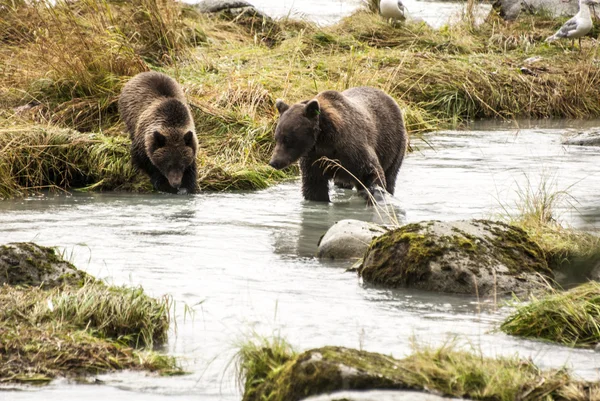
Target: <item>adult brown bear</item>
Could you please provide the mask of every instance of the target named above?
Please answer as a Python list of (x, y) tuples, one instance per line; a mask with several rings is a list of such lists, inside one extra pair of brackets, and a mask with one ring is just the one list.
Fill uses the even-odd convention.
[[(279, 99), (276, 104), (280, 116), (275, 133), (276, 146), (269, 164), (276, 169), (282, 169), (299, 160), (302, 174), (302, 193), (306, 200), (329, 201), (329, 180), (334, 179), (336, 183), (353, 185), (360, 189), (364, 186), (372, 193), (378, 186), (387, 190), (390, 194), (394, 194), (396, 178), (407, 148), (408, 141), (401, 110), (395, 101), (381, 90), (368, 87), (355, 87), (342, 92), (326, 91), (319, 93), (314, 99), (289, 106)], [(337, 161), (344, 169), (332, 167), (330, 163), (321, 161), (323, 157)]]
[(182, 89), (175, 80), (159, 72), (144, 72), (137, 75), (127, 82), (122, 91), (118, 103), (120, 114), (125, 123), (132, 142), (131, 151), (132, 162), (134, 166), (148, 174), (155, 189), (165, 192), (176, 193), (183, 188), (189, 193), (197, 192), (197, 174), (196, 157), (198, 145), (193, 119)]

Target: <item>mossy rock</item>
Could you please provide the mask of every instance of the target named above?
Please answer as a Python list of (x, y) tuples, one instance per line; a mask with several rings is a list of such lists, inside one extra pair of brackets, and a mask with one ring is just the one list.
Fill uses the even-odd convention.
[(77, 268), (57, 255), (55, 249), (41, 246), (33, 243), (11, 243), (0, 246), (0, 285), (41, 287), (47, 289), (64, 285), (81, 286), (85, 280), (92, 280), (92, 277)]
[(548, 282), (553, 282), (554, 276), (539, 246), (521, 229), (504, 223), (484, 220), (450, 222), (430, 221), (406, 225), (383, 235), (374, 240), (366, 253), (359, 273), (366, 282), (394, 288), (399, 287), (408, 287), (433, 291), (488, 296), (494, 294), (526, 293), (546, 288)]
[(466, 400), (463, 398), (450, 398), (428, 393), (411, 391), (376, 390), (369, 391), (345, 391), (333, 393), (334, 394), (321, 395), (305, 399), (304, 401), (455, 401)]
[[(492, 401), (513, 400), (597, 400), (592, 394), (600, 394), (598, 385), (578, 381), (570, 376), (565, 369), (542, 371), (530, 361), (513, 358), (487, 358), (478, 353), (459, 350), (450, 345), (438, 349), (422, 348), (406, 358), (398, 359), (381, 354), (340, 347), (325, 347), (307, 351), (280, 365), (272, 366), (264, 379), (247, 387), (242, 401), (294, 401), (305, 400), (309, 397), (349, 390), (381, 390), (424, 391), (466, 399), (476, 399)], [(352, 397), (332, 396), (331, 400), (352, 400)], [(417, 394), (411, 400), (427, 400), (426, 396)]]

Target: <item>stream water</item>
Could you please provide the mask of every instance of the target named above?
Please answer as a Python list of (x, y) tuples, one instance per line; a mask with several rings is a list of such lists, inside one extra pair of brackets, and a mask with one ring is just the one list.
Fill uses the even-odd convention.
[[(117, 284), (142, 285), (151, 295), (171, 294), (176, 302), (176, 325), (164, 350), (180, 358), (189, 375), (177, 377), (157, 377), (129, 372), (99, 376), (104, 385), (84, 385), (57, 381), (45, 387), (22, 387), (0, 392), (0, 400), (72, 400), (109, 398), (113, 400), (240, 400), (231, 363), (237, 344), (255, 332), (263, 335), (280, 334), (300, 349), (329, 345), (349, 346), (401, 357), (411, 352), (412, 338), (421, 344), (439, 345), (454, 338), (487, 355), (515, 355), (530, 357), (543, 368), (567, 366), (584, 379), (600, 379), (600, 354), (510, 337), (494, 330), (509, 309), (497, 309), (490, 303), (479, 304), (475, 298), (409, 290), (387, 290), (363, 285), (354, 273), (345, 272), (346, 264), (321, 263), (313, 257), (319, 237), (336, 221), (347, 217), (379, 222), (380, 216), (349, 191), (339, 190), (332, 205), (302, 201), (298, 180), (257, 192), (203, 193), (195, 196), (149, 195), (108, 193), (96, 194), (51, 195), (0, 202), (0, 243), (26, 241), (60, 247), (79, 268)], [(427, 219), (450, 220), (494, 216), (503, 210), (513, 211), (519, 192), (542, 181), (560, 190), (568, 187), (578, 209), (565, 208), (561, 218), (567, 223), (590, 230), (600, 228), (600, 147), (563, 147), (559, 140), (566, 131), (564, 121), (561, 128), (522, 124), (521, 128), (475, 125), (468, 131), (431, 133), (425, 142), (414, 141), (418, 150), (409, 155), (400, 173), (395, 197), (411, 222)], [(193, 318), (185, 313), (185, 304), (195, 309)]]
[[(275, 18), (290, 17), (296, 19), (306, 19), (325, 25), (334, 23), (341, 18), (351, 14), (363, 5), (364, 0), (248, 0), (254, 6), (268, 15)], [(464, 10), (465, 1), (441, 1), (401, 0), (411, 17), (420, 19), (434, 27), (439, 27), (458, 18)], [(479, 4), (476, 8), (475, 15), (480, 21), (488, 14), (491, 8), (490, 4)], [(201, 0), (183, 0), (189, 3), (196, 3)]]

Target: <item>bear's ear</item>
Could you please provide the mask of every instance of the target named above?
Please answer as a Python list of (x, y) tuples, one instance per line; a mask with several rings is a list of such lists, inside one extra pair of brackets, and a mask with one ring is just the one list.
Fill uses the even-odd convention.
[(313, 99), (306, 104), (304, 111), (305, 116), (309, 118), (313, 118), (320, 114), (320, 106), (318, 101), (319, 100)]
[(192, 131), (188, 131), (184, 136), (184, 141), (186, 146), (191, 147), (193, 147), (192, 146), (194, 142), (194, 135)]
[(282, 114), (289, 109), (289, 105), (288, 105), (281, 99), (277, 99), (276, 102), (276, 107), (280, 115), (281, 114)]
[(154, 131), (153, 134), (153, 138), (155, 147), (158, 148), (164, 147), (166, 144), (166, 137), (163, 135), (158, 131)]

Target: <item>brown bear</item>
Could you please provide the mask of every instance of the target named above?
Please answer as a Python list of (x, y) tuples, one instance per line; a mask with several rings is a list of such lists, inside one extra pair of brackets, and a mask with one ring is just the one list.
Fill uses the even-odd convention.
[(189, 193), (195, 193), (197, 189), (197, 172), (196, 157), (198, 146), (194, 122), (182, 89), (176, 81), (162, 73), (152, 71), (140, 73), (127, 82), (123, 88), (118, 103), (120, 114), (125, 123), (131, 139), (131, 154), (133, 166), (148, 174), (155, 189), (163, 192), (176, 193), (183, 189)]
[[(306, 200), (329, 201), (329, 180), (333, 179), (338, 186), (351, 185), (361, 189), (364, 185), (372, 195), (377, 187), (381, 187), (391, 194), (394, 194), (396, 178), (407, 148), (408, 141), (401, 110), (395, 101), (381, 90), (368, 87), (355, 87), (342, 92), (334, 91), (325, 91), (318, 94), (314, 99), (289, 106), (279, 99), (276, 104), (280, 116), (275, 133), (276, 146), (269, 164), (276, 169), (282, 169), (299, 160), (302, 174), (302, 193)], [(324, 157), (337, 161), (343, 168), (336, 167), (320, 159)]]

